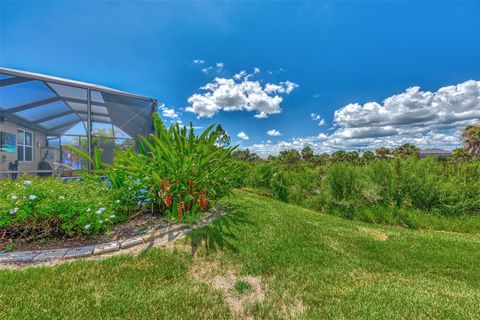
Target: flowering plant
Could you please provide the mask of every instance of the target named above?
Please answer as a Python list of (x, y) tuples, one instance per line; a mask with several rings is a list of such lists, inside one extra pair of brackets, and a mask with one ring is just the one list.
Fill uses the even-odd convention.
[(137, 199), (131, 195), (139, 192), (135, 189), (129, 194), (120, 189), (113, 189), (96, 177), (86, 176), (81, 179), (64, 181), (54, 178), (31, 178), (17, 181), (7, 180), (0, 181), (0, 238), (16, 238), (21, 237), (36, 238), (63, 235), (93, 234), (106, 230), (116, 223), (128, 219), (129, 211), (138, 206)]
[(218, 135), (213, 129), (213, 124), (197, 137), (191, 123), (189, 128), (175, 124), (166, 129), (158, 114), (154, 114), (155, 133), (147, 137), (141, 137), (137, 142), (138, 150), (118, 150), (112, 165), (98, 163), (101, 156), (101, 151), (96, 150), (94, 159), (89, 157), (73, 147), (69, 147), (92, 163), (101, 173), (107, 175), (113, 187), (120, 190), (130, 183), (126, 177), (135, 177), (143, 181), (142, 185), (156, 208), (167, 214), (176, 213), (179, 221), (187, 214), (207, 210), (210, 205), (223, 196), (231, 192), (236, 180), (236, 175), (239, 170), (238, 164), (232, 160), (231, 153), (237, 148), (223, 146), (216, 143)]

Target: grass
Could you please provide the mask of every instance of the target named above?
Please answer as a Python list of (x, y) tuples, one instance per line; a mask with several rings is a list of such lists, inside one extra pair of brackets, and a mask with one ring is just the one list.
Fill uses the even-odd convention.
[[(478, 306), (480, 302), (480, 235), (411, 229), (366, 224), (320, 213), (240, 191), (225, 201), (229, 214), (203, 229), (197, 231), (171, 249), (153, 249), (136, 256), (122, 256), (100, 261), (83, 261), (56, 266), (18, 270), (0, 271), (0, 319), (155, 319), (159, 318), (182, 319), (220, 319), (250, 316), (267, 319), (299, 318), (310, 319), (335, 318), (360, 319), (478, 319)], [(240, 297), (234, 296), (240, 278), (254, 286)], [(253, 280), (262, 285), (257, 288)]]
[(244, 280), (240, 279), (236, 281), (234, 285), (234, 290), (239, 294), (243, 294), (251, 290), (252, 286), (249, 282), (248, 282)]

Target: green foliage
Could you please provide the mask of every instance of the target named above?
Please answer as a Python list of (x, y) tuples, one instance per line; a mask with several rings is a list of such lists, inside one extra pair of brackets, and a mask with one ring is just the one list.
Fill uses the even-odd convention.
[(301, 153), (302, 159), (305, 161), (309, 162), (313, 161), (314, 156), (314, 152), (312, 148), (310, 146), (306, 146), (302, 149)]
[(480, 157), (480, 123), (469, 125), (468, 125), (462, 133), (462, 137), (464, 141), (464, 149), (469, 152), (472, 156), (476, 156)]
[(259, 161), (262, 159), (255, 153), (251, 153), (249, 149), (244, 149), (242, 150), (236, 150), (232, 152), (232, 157), (237, 160), (246, 161)]
[(271, 181), (272, 192), (274, 196), (278, 199), (283, 201), (288, 202), (288, 188), (287, 190), (288, 183), (287, 179), (286, 179), (284, 174), (280, 171), (281, 172), (277, 172), (272, 176)]
[(75, 153), (76, 153), (81, 157), (87, 161), (92, 165), (92, 169), (98, 172), (104, 168), (110, 166), (107, 164), (102, 162), (102, 149), (98, 149), (98, 148), (94, 149), (94, 153), (92, 158), (88, 153), (88, 152), (83, 151), (81, 148), (77, 148), (73, 146), (69, 145), (65, 145), (68, 149)]
[(352, 199), (357, 193), (358, 183), (358, 179), (355, 167), (345, 163), (338, 163), (328, 167), (326, 174), (326, 178), (331, 194), (336, 201), (340, 201)]
[(390, 149), (389, 149), (385, 147), (380, 147), (375, 150), (375, 155), (379, 158), (387, 158), (391, 153)]
[(95, 177), (86, 176), (81, 180), (70, 180), (64, 181), (54, 178), (35, 178), (17, 181), (7, 180), (0, 181), (0, 231), (5, 231), (9, 238), (25, 237), (34, 239), (52, 236), (87, 234), (95, 234), (108, 229), (117, 222), (127, 220), (131, 208), (141, 208), (135, 197), (135, 187), (133, 186), (128, 190), (112, 189)]
[(225, 146), (229, 146), (231, 141), (231, 139), (229, 135), (225, 129), (219, 124), (220, 125), (217, 125), (214, 131), (217, 136), (216, 142), (218, 145)]
[(452, 151), (452, 155), (454, 160), (459, 161), (465, 161), (470, 160), (472, 156), (463, 148), (457, 148), (453, 150)]
[(413, 145), (414, 144), (407, 143), (397, 147), (394, 151), (393, 154), (398, 157), (407, 157), (414, 156), (418, 157), (419, 155), (420, 149)]
[[(454, 232), (415, 231), (348, 221), (245, 192), (236, 192), (235, 196), (225, 200), (224, 204), (228, 214), (205, 228), (196, 229), (174, 249), (153, 248), (138, 255), (118, 255), (108, 259), (80, 261), (47, 267), (12, 270), (0, 270), (0, 319), (180, 319), (408, 319), (478, 319), (480, 294), (479, 236)], [(236, 291), (217, 290), (204, 282), (234, 285), (233, 275), (246, 280), (258, 279), (265, 296), (264, 301), (248, 300), (240, 314), (228, 308)], [(238, 298), (258, 297), (251, 281), (253, 289)], [(452, 225), (452, 217), (444, 220), (446, 226)], [(472, 220), (464, 219), (471, 226)]]
[[(316, 163), (298, 162), (294, 164), (286, 164), (274, 161), (255, 164), (246, 164), (251, 167), (247, 170), (242, 185), (267, 191), (274, 197), (283, 201), (301, 205), (305, 207), (371, 222), (414, 226), (430, 221), (426, 218), (417, 219), (418, 215), (428, 215), (432, 217), (472, 216), (480, 213), (480, 161), (466, 161), (452, 162), (440, 161), (432, 157), (420, 159), (414, 156), (385, 160), (380, 159), (360, 160), (353, 163), (346, 161), (329, 161), (321, 166)], [(349, 153), (337, 152), (331, 158), (346, 159)]]
[(283, 162), (283, 163), (287, 163), (291, 164), (299, 161), (302, 159), (301, 154), (295, 149), (291, 149), (289, 150), (284, 150), (280, 152), (279, 156), (279, 160)]
[[(191, 124), (189, 129), (176, 123), (167, 129), (157, 113), (154, 117), (155, 133), (147, 137), (140, 137), (138, 144), (138, 152), (132, 149), (118, 151), (113, 164), (108, 166), (101, 165), (102, 173), (108, 176), (114, 188), (120, 189), (129, 184), (128, 177), (133, 177), (142, 181), (142, 185), (153, 199), (157, 208), (171, 216), (177, 214), (178, 220), (182, 220), (184, 213), (193, 214), (206, 209), (209, 204), (230, 193), (232, 188), (238, 183), (237, 178), (240, 166), (230, 158), (236, 147), (225, 147), (226, 141), (225, 131), (220, 126), (213, 130), (213, 124), (197, 137)], [(72, 148), (89, 161), (96, 164), (96, 160), (89, 158)]]
[(240, 279), (239, 279), (235, 282), (234, 287), (234, 289), (237, 293), (241, 295), (250, 291), (252, 288), (251, 284), (244, 280)]

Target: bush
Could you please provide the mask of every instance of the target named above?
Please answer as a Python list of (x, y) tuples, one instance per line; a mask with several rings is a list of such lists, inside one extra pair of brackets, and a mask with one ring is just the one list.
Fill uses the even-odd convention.
[(28, 238), (33, 239), (54, 236), (71, 236), (81, 234), (95, 234), (108, 229), (115, 223), (126, 220), (129, 214), (129, 208), (138, 207), (134, 186), (128, 193), (121, 190), (113, 190), (103, 183), (98, 178), (85, 176), (82, 180), (74, 180), (64, 181), (54, 178), (35, 178), (15, 181), (9, 180), (0, 181), (0, 236), (12, 238)]
[(330, 191), (333, 197), (336, 201), (349, 200), (356, 196), (359, 185), (359, 180), (354, 166), (344, 163), (338, 163), (330, 166), (327, 171), (327, 181), (330, 188)]
[[(316, 210), (325, 211), (351, 219), (357, 219), (369, 222), (403, 225), (413, 228), (438, 221), (441, 228), (448, 229), (445, 220), (453, 216), (460, 217), (480, 215), (480, 161), (443, 162), (433, 158), (404, 157), (392, 159), (372, 159), (368, 161), (340, 162), (332, 162), (319, 166), (314, 163), (300, 162), (286, 164), (279, 161), (269, 161), (261, 163), (249, 164), (250, 169), (244, 169), (247, 173), (244, 179), (245, 186), (269, 191), (275, 198)], [(468, 224), (452, 222), (451, 227), (463, 228)], [(337, 153), (338, 157), (347, 153)]]
[[(154, 114), (155, 133), (147, 137), (141, 137), (138, 142), (138, 152), (132, 149), (117, 151), (113, 165), (100, 164), (83, 153), (84, 158), (94, 163), (96, 168), (102, 167), (106, 168), (98, 171), (107, 176), (115, 189), (120, 189), (130, 184), (127, 177), (139, 178), (147, 191), (151, 196), (155, 206), (158, 210), (171, 217), (176, 215), (181, 222), (184, 214), (194, 214), (206, 210), (210, 204), (231, 192), (232, 188), (239, 183), (239, 165), (230, 157), (236, 147), (227, 147), (217, 144), (218, 133), (212, 131), (214, 124), (197, 137), (191, 124), (189, 128), (175, 124), (166, 129), (158, 114)], [(81, 155), (81, 150), (70, 148)], [(96, 160), (100, 151), (96, 149)]]

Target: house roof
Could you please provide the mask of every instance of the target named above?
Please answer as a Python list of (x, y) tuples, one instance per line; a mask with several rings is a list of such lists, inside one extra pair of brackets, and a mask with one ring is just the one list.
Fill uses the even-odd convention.
[[(55, 83), (63, 84), (81, 88), (113, 93), (127, 96), (140, 99), (155, 101), (155, 99), (119, 90), (96, 84), (89, 83), (80, 81), (57, 77), (43, 74), (1, 67), (0, 68), (0, 73), (17, 77), (16, 81), (21, 80), (17, 78), (26, 78), (33, 79)], [(6, 79), (0, 78), (0, 83)], [(10, 80), (11, 83), (14, 80)]]

